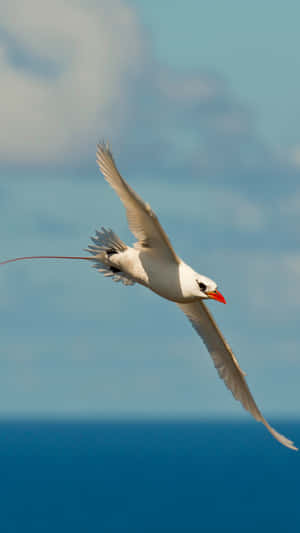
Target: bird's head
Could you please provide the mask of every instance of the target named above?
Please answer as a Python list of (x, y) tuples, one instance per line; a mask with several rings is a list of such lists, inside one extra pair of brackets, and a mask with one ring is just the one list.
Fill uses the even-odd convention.
[(202, 299), (213, 299), (225, 304), (226, 304), (226, 301), (222, 294), (217, 290), (217, 284), (212, 280), (202, 275), (198, 275), (196, 279), (198, 294)]

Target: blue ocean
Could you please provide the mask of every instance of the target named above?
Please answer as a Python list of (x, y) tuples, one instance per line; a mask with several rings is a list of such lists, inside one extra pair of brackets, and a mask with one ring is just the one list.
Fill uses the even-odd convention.
[[(21, 532), (79, 532), (126, 532), (131, 533), (154, 532), (269, 532), (300, 531), (300, 453), (285, 448), (272, 439), (260, 424), (225, 421), (220, 422), (188, 421), (98, 421), (94, 422), (70, 421), (1, 421), (0, 434), (0, 469), (1, 498), (0, 533)], [(284, 422), (276, 421), (275, 427), (300, 445), (300, 423), (296, 421)]]

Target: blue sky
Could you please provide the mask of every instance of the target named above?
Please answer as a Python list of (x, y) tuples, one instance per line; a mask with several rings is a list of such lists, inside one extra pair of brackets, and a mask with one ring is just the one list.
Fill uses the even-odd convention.
[[(300, 366), (299, 316), (300, 312), (300, 212), (299, 39), (298, 24), (300, 9), (298, 2), (275, 3), (254, 1), (247, 6), (236, 1), (203, 3), (190, 0), (185, 6), (180, 2), (113, 1), (107, 2), (45, 2), (30, 0), (25, 3), (1, 2), (0, 47), (1, 92), (0, 113), (2, 259), (28, 254), (79, 254), (99, 226), (111, 227), (128, 243), (133, 242), (120, 201), (104, 181), (95, 165), (96, 141), (109, 138), (121, 172), (156, 211), (177, 252), (198, 271), (215, 279), (228, 302), (227, 307), (211, 302), (210, 307), (248, 376), (249, 386), (265, 415), (298, 415)], [(50, 416), (247, 416), (218, 378), (205, 348), (177, 307), (140, 287), (124, 287), (102, 277), (85, 263), (42, 261), (2, 266), (0, 279), (2, 336), (0, 384), (0, 414)]]

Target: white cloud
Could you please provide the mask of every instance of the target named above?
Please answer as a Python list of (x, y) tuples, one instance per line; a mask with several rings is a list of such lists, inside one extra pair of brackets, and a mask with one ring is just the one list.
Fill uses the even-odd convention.
[[(133, 10), (121, 1), (115, 0), (108, 2), (79, 2), (74, 0), (67, 3), (60, 0), (49, 2), (38, 0), (29, 0), (25, 3), (9, 0), (1, 3), (0, 63), (1, 89), (0, 112), (1, 116), (0, 151), (2, 161), (10, 162), (20, 159), (31, 162), (59, 160), (72, 149), (75, 159), (77, 150), (82, 140), (85, 147), (89, 138), (94, 146), (100, 132), (111, 135), (112, 130), (117, 131), (121, 128), (127, 109), (127, 92), (130, 80), (135, 78), (143, 62), (143, 41), (140, 34), (140, 28)], [(46, 77), (40, 69), (41, 65), (52, 65), (55, 75)], [(15, 62), (13, 55), (22, 55), (23, 61)]]
[(160, 146), (154, 162), (162, 158), (174, 164), (179, 157), (181, 161), (186, 157), (192, 167), (201, 163), (201, 168), (222, 170), (236, 160), (236, 154), (245, 151), (242, 145), (250, 146), (249, 160), (254, 161), (251, 139), (252, 125), (248, 112), (237, 101), (223, 79), (214, 73), (205, 71), (177, 71), (155, 61), (146, 29), (139, 21), (133, 8), (122, 0), (104, 1), (54, 0), (50, 4), (44, 0), (29, 0), (25, 3), (5, 0), (0, 5), (0, 59), (1, 93), (0, 109), (2, 124), (0, 135), (0, 154), (2, 163), (60, 163), (66, 160), (68, 165), (92, 159), (95, 142), (103, 135), (122, 144), (123, 153), (131, 153), (126, 143), (139, 147), (135, 159), (149, 155), (152, 146)]

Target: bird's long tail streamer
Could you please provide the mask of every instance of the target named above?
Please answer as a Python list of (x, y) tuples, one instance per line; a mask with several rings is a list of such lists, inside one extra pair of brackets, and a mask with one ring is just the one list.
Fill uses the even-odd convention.
[(94, 259), (90, 257), (76, 256), (53, 256), (43, 255), (39, 255), (37, 256), (27, 256), (10, 259), (0, 262), (0, 265), (8, 264), (9, 263), (23, 260), (40, 259), (62, 259), (81, 260), (86, 260), (90, 261)]

